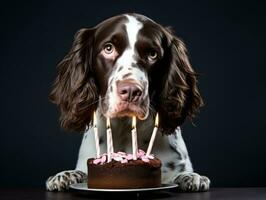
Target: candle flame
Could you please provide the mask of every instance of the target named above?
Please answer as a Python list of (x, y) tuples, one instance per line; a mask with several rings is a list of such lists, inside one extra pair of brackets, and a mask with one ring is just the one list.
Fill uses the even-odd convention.
[(96, 127), (97, 126), (97, 122), (96, 113), (94, 110), (93, 121), (93, 126)]
[(110, 128), (110, 119), (111, 118), (107, 117), (107, 128)]
[(133, 116), (132, 119), (132, 128), (135, 128), (136, 126), (136, 116)]
[(157, 112), (155, 120), (155, 126), (158, 127), (159, 123), (159, 117)]

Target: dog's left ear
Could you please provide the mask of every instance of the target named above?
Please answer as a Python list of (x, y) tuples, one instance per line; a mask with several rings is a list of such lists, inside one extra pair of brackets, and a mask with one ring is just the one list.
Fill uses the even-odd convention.
[(184, 43), (180, 39), (173, 35), (169, 29), (165, 29), (168, 43), (168, 51), (166, 51), (167, 56), (169, 65), (168, 74), (164, 81), (164, 86), (160, 95), (160, 101), (158, 107), (160, 118), (160, 127), (163, 133), (168, 134), (174, 133), (174, 130), (184, 122), (187, 117), (192, 119), (203, 104), (203, 101), (198, 89), (197, 84), (197, 75), (193, 69), (189, 61), (186, 48)]

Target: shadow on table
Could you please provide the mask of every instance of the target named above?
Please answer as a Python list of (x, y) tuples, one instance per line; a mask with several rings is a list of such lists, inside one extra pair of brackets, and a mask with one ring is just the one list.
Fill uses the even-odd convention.
[(46, 192), (46, 199), (53, 200), (66, 200), (71, 199), (75, 200), (96, 199), (120, 199), (124, 200), (137, 199), (170, 199), (175, 198), (177, 194), (176, 191), (167, 190), (155, 191), (132, 192), (103, 192), (83, 191), (77, 191), (69, 190), (71, 191), (63, 192)]
[(133, 192), (81, 192), (72, 192), (71, 195), (75, 200), (78, 199), (78, 200), (85, 199), (120, 199), (124, 200), (139, 199), (171, 199), (194, 200), (205, 199), (209, 199), (210, 195), (208, 192), (194, 193), (184, 193), (179, 191), (175, 189), (169, 189), (167, 190), (153, 191)]
[(163, 199), (171, 197), (174, 197), (175, 195), (174, 193), (166, 191), (161, 191), (155, 192), (157, 191), (150, 192), (150, 191), (148, 192), (115, 192), (117, 193), (109, 192), (98, 192), (80, 193), (73, 193), (73, 196), (86, 199), (90, 198), (95, 199), (118, 199), (124, 199), (128, 200), (133, 199)]

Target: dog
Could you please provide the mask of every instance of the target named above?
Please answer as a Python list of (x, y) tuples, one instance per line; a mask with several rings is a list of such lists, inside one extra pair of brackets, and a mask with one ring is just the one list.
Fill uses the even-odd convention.
[(131, 120), (134, 115), (138, 119), (137, 124), (139, 148), (146, 150), (152, 133), (156, 113), (159, 113), (159, 127), (152, 152), (162, 161), (162, 183), (177, 183), (181, 191), (207, 191), (210, 186), (210, 180), (206, 176), (202, 176), (194, 172), (181, 132), (180, 127), (186, 119), (193, 119), (203, 104), (203, 101), (197, 86), (197, 74), (192, 67), (189, 61), (185, 45), (179, 38), (175, 36), (171, 28), (162, 26), (146, 16), (135, 13), (128, 13), (109, 18), (92, 28), (83, 28), (76, 33), (72, 47), (67, 55), (58, 65), (58, 73), (50, 95), (50, 100), (59, 107), (61, 114), (60, 118), (61, 126), (67, 130), (84, 133), (79, 152), (78, 160), (75, 169), (61, 172), (48, 178), (46, 182), (46, 189), (50, 191), (61, 191), (69, 188), (70, 184), (86, 181), (86, 175), (87, 169), (86, 162), (88, 158), (96, 156), (94, 136), (92, 125), (93, 114), (96, 110), (101, 153), (106, 152), (106, 118), (110, 117), (114, 141), (114, 147), (115, 151), (131, 152)]

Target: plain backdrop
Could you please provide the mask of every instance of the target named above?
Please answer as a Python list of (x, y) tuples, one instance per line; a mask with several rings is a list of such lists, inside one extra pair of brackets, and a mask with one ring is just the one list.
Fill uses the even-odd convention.
[(0, 186), (43, 186), (47, 177), (63, 170), (74, 168), (82, 135), (63, 131), (60, 127), (58, 122), (59, 114), (57, 108), (47, 100), (53, 81), (56, 75), (56, 66), (65, 55), (71, 46), (75, 32), (84, 27), (91, 27), (109, 17), (126, 12), (135, 12), (143, 14), (166, 26), (172, 26), (178, 36), (184, 40), (188, 48), (191, 62), (195, 70), (201, 74), (199, 81), (199, 87), (205, 101), (205, 105), (195, 121), (195, 126), (187, 122), (182, 126), (183, 134), (195, 171), (208, 176), (212, 182), (212, 186), (226, 187), (255, 186), (266, 186), (266, 143), (266, 92), (265, 88), (266, 82), (265, 48), (266, 44), (266, 5), (265, 1), (252, 1), (248, 3), (244, 1), (153, 1), (149, 0), (137, 1), (107, 0), (89, 1), (17, 1), (1, 3), (0, 22), (1, 32), (0, 75), (0, 167), (1, 177)]

